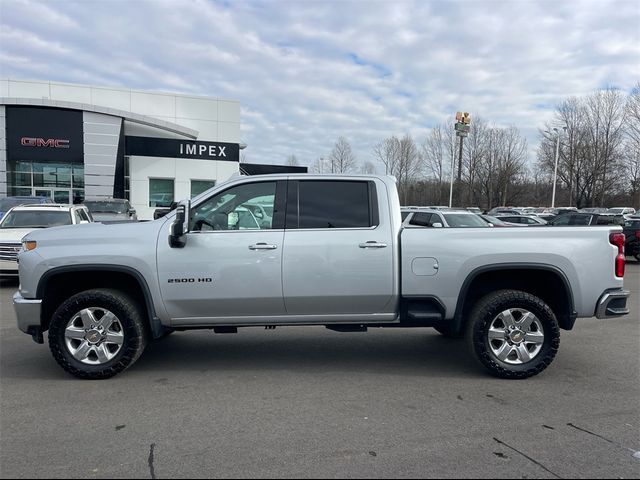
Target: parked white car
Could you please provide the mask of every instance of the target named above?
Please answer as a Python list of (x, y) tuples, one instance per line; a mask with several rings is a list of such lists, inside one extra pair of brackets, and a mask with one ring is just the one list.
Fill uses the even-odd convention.
[(607, 213), (609, 214), (620, 215), (624, 215), (622, 216), (626, 218), (629, 216), (633, 215), (637, 212), (634, 208), (628, 207), (614, 207), (609, 209), (608, 209)]
[(5, 276), (18, 276), (17, 256), (21, 249), (21, 240), (27, 234), (36, 229), (93, 222), (93, 218), (85, 205), (35, 204), (17, 206), (10, 209), (2, 219), (0, 223), (0, 275)]
[(403, 221), (403, 227), (410, 227), (461, 228), (483, 228), (491, 226), (476, 214), (465, 210), (456, 210), (452, 209), (442, 210), (437, 210), (430, 208), (402, 208), (401, 213)]

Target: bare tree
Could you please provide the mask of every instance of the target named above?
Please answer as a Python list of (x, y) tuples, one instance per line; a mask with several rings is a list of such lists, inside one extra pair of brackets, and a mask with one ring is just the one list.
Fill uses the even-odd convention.
[(376, 173), (376, 169), (374, 164), (370, 161), (365, 161), (361, 166), (361, 173), (366, 174), (374, 174)]
[(299, 166), (299, 163), (295, 155), (291, 154), (293, 155), (288, 156), (286, 161), (285, 164), (285, 165), (290, 166)]
[(331, 173), (348, 173), (354, 170), (356, 166), (356, 161), (350, 144), (346, 138), (340, 135), (329, 156), (330, 168)]
[(467, 199), (468, 205), (474, 205), (476, 202), (476, 196), (479, 195), (477, 180), (480, 175), (480, 168), (487, 154), (488, 143), (488, 127), (482, 118), (478, 117), (474, 121), (467, 138), (463, 145), (463, 170), (462, 175), (467, 187)]
[(435, 186), (436, 194), (431, 203), (441, 204), (447, 176), (455, 159), (455, 143), (456, 138), (454, 134), (452, 124), (440, 124), (433, 128), (428, 136), (422, 145), (421, 154), (424, 162), (424, 166), (427, 176), (435, 181)]
[(630, 94), (625, 107), (625, 114), (624, 114), (627, 137), (623, 151), (625, 152), (623, 157), (625, 177), (627, 178), (629, 191), (631, 199), (631, 205), (638, 207), (640, 210), (640, 82), (638, 82)]
[(327, 161), (322, 157), (317, 158), (314, 162), (310, 167), (311, 173), (321, 174), (326, 173), (330, 173), (330, 168)]
[(625, 99), (619, 91), (609, 89), (592, 93), (584, 98), (573, 97), (563, 102), (557, 107), (553, 121), (548, 124), (546, 129), (540, 132), (541, 141), (538, 152), (538, 165), (547, 171), (553, 173), (555, 166), (556, 135), (549, 133), (553, 127), (564, 130), (566, 126), (566, 134), (560, 138), (559, 158), (557, 173), (559, 190), (564, 185), (568, 190), (567, 203), (571, 205), (575, 202), (578, 207), (597, 205), (604, 206), (606, 202), (605, 196), (614, 192), (619, 182), (616, 173), (623, 169), (623, 160), (622, 147), (625, 135), (623, 111), (629, 110), (629, 102), (625, 108)]
[(399, 151), (399, 140), (394, 136), (392, 136), (375, 145), (373, 150), (375, 156), (385, 167), (385, 175), (392, 175), (397, 177), (397, 167)]
[(588, 135), (590, 140), (591, 154), (595, 161), (595, 167), (598, 174), (595, 182), (599, 184), (600, 206), (604, 206), (606, 192), (610, 191), (615, 181), (614, 175), (608, 175), (610, 170), (615, 170), (615, 164), (620, 158), (618, 150), (621, 146), (623, 130), (623, 116), (624, 100), (619, 91), (609, 89), (595, 93), (587, 97), (587, 114), (589, 121)]
[(410, 185), (422, 176), (424, 161), (413, 138), (407, 133), (401, 140), (394, 136), (385, 139), (374, 147), (374, 154), (385, 166), (385, 174), (396, 176), (401, 202), (405, 204)]

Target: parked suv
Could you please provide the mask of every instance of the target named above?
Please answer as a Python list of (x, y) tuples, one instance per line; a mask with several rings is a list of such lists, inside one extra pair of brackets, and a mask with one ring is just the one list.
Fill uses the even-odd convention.
[(101, 222), (137, 221), (137, 214), (130, 204), (128, 200), (124, 199), (102, 199), (100, 200), (87, 200), (83, 203), (90, 211), (95, 221)]
[(94, 222), (88, 208), (82, 205), (35, 204), (18, 206), (10, 209), (0, 222), (0, 274), (4, 276), (18, 276), (17, 256), (21, 249), (21, 241), (24, 236), (34, 230), (50, 227)]
[(439, 228), (443, 227), (458, 228), (486, 228), (491, 226), (488, 223), (481, 219), (477, 214), (463, 210), (435, 210), (426, 208), (424, 209), (404, 209), (400, 211), (404, 218), (403, 223), (403, 227), (430, 227)]
[(547, 225), (556, 226), (579, 226), (608, 225), (621, 225), (624, 223), (624, 219), (621, 215), (580, 213), (565, 213), (558, 216), (547, 223)]
[(623, 232), (625, 235), (625, 254), (628, 256), (632, 256), (636, 258), (636, 260), (640, 261), (640, 217), (631, 217), (625, 221), (623, 228)]
[(636, 209), (629, 207), (615, 207), (608, 209), (608, 214), (622, 215), (626, 217), (632, 215), (636, 213)]
[(521, 224), (529, 226), (539, 226), (546, 225), (548, 222), (543, 219), (533, 215), (505, 215), (499, 214), (495, 217), (505, 222)]

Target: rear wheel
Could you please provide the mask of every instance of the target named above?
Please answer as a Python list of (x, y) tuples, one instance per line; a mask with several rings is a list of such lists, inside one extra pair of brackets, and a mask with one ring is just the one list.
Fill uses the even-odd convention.
[(139, 307), (134, 301), (119, 291), (103, 289), (96, 289), (78, 293), (61, 304), (53, 315), (49, 330), (49, 347), (56, 361), (68, 372), (80, 378), (91, 379), (109, 378), (126, 369), (137, 360), (146, 346), (147, 334)]
[(503, 378), (526, 378), (540, 373), (553, 361), (559, 346), (560, 332), (556, 317), (548, 305), (539, 298), (531, 294), (515, 290), (502, 290), (491, 293), (480, 300), (471, 313), (466, 334), (470, 348), (475, 356), (492, 375)]

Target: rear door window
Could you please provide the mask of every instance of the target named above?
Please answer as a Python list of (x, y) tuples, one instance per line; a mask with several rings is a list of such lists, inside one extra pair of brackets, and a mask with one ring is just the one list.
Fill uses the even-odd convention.
[[(432, 227), (432, 221), (433, 213), (415, 213), (409, 223), (412, 225), (427, 227)], [(439, 222), (439, 217), (435, 219)]]
[(290, 182), (287, 209), (287, 228), (306, 229), (351, 228), (367, 228), (378, 224), (377, 205), (375, 201), (375, 187), (373, 182), (363, 181), (304, 180)]

